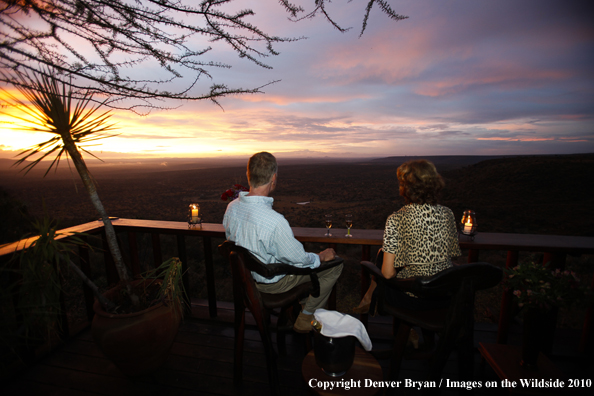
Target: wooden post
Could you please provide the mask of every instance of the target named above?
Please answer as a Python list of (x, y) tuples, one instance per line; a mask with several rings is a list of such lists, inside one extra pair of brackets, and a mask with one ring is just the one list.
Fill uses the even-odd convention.
[(128, 232), (128, 241), (130, 252), (131, 267), (133, 278), (139, 278), (141, 272), (137, 241), (136, 232)]
[[(91, 276), (90, 262), (90, 258), (89, 249), (84, 245), (79, 245), (78, 252), (79, 250), (79, 258), (80, 266), (82, 271), (87, 277)], [(93, 293), (89, 287), (83, 282), (83, 292), (85, 303), (87, 318), (90, 322), (93, 320), (94, 314), (93, 306), (94, 302), (94, 297)], [(78, 236), (86, 243), (88, 242), (88, 237), (80, 235), (82, 236)]]
[[(360, 295), (362, 300), (366, 292), (370, 285), (369, 278), (368, 274), (364, 270), (361, 266), (361, 286)], [(370, 261), (370, 245), (362, 245), (362, 250), (361, 261)], [(360, 319), (366, 329), (368, 325), (368, 314), (360, 314)]]
[(564, 253), (545, 253), (543, 257), (543, 265), (545, 265), (550, 262), (551, 264), (551, 269), (557, 269), (564, 270), (565, 266), (566, 258), (566, 254)]
[[(60, 326), (59, 333), (62, 339), (68, 339), (70, 336), (70, 330), (67, 313), (65, 297), (64, 285), (63, 280), (63, 276), (58, 275), (59, 289), (59, 303), (60, 305), (59, 320), (61, 324)], [(60, 273), (57, 262), (53, 262), (52, 265), (56, 274)]]
[[(544, 342), (542, 351), (547, 354), (550, 354), (554, 343), (555, 333), (558, 315), (558, 308), (552, 308), (550, 311), (549, 320), (547, 324), (551, 323), (547, 328), (543, 329), (544, 335)], [(543, 266), (550, 262), (551, 266), (551, 270), (558, 269), (563, 271), (565, 267), (566, 257), (566, 253), (555, 253), (545, 252), (543, 259)]]
[(156, 233), (152, 233), (151, 235), (153, 252), (154, 266), (155, 268), (161, 265), (163, 261), (162, 254), (160, 239), (160, 234)]
[(188, 262), (187, 253), (184, 235), (176, 234), (178, 254), (179, 258), (182, 263), (182, 280), (184, 287), (186, 291), (186, 297), (187, 309), (186, 313), (191, 314), (191, 303), (189, 295), (190, 292), (189, 287)]
[(204, 256), (206, 276), (208, 299), (209, 309), (209, 314), (211, 318), (217, 317), (217, 307), (216, 294), (214, 272), (213, 258), (212, 245), (211, 237), (203, 237), (203, 242)]
[[(510, 290), (506, 292), (503, 292), (500, 311), (497, 338), (497, 344), (506, 344), (508, 339), (513, 303), (513, 292)], [(508, 251), (507, 253), (506, 266), (506, 270), (515, 267), (518, 263), (519, 251)]]
[[(587, 353), (590, 356), (594, 349), (594, 344), (592, 341), (594, 337), (594, 303), (591, 303), (587, 309), (585, 314), (585, 318), (582, 331), (579, 347), (579, 350), (585, 357)], [(590, 287), (590, 291), (594, 291), (594, 278), (593, 276)]]
[[(336, 291), (336, 283), (335, 283), (330, 294), (328, 301), (328, 306), (329, 310), (336, 310), (336, 298), (337, 300)], [(333, 248), (336, 252), (337, 247), (337, 243), (333, 243), (329, 244), (329, 248)]]
[(468, 251), (468, 263), (472, 263), (480, 261), (479, 260), (479, 250), (478, 250), (473, 249)]

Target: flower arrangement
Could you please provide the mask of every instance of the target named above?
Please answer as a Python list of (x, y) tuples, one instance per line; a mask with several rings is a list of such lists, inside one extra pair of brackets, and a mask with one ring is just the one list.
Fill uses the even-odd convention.
[(233, 187), (225, 191), (221, 196), (221, 200), (228, 202), (232, 201), (238, 198), (240, 192), (245, 191), (249, 191), (249, 189), (239, 184), (235, 184)]
[(580, 280), (573, 271), (556, 269), (552, 270), (549, 264), (543, 265), (532, 262), (526, 262), (506, 271), (505, 286), (506, 290), (512, 290), (519, 307), (546, 309), (554, 307), (568, 307), (576, 303), (582, 303), (592, 298), (592, 294), (588, 287), (580, 284)]

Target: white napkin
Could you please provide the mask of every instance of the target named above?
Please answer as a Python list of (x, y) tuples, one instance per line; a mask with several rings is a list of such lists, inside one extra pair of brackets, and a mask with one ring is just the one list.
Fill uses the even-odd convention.
[(321, 334), (328, 337), (334, 338), (350, 336), (354, 336), (358, 339), (365, 350), (369, 352), (372, 348), (372, 344), (365, 327), (362, 322), (352, 316), (333, 311), (322, 309), (317, 309), (314, 314), (315, 319), (322, 324)]

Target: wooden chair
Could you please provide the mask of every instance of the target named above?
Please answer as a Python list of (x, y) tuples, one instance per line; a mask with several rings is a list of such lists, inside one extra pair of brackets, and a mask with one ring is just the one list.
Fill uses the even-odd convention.
[[(380, 314), (393, 316), (399, 323), (395, 331), (393, 348), (391, 354), (390, 379), (397, 381), (411, 327), (416, 326), (420, 327), (424, 334), (439, 333), (439, 340), (432, 356), (426, 380), (439, 381), (442, 371), (451, 352), (458, 344), (458, 354), (459, 376), (466, 380), (471, 379), (473, 370), (474, 336), (474, 299), (476, 291), (496, 286), (501, 280), (503, 273), (501, 268), (484, 262), (470, 263), (452, 267), (432, 276), (403, 279), (386, 279), (375, 264), (365, 261), (361, 263), (364, 269), (375, 277), (377, 284), (377, 310)], [(445, 307), (422, 311), (410, 309), (406, 307), (390, 305), (384, 297), (384, 291), (388, 288), (395, 288), (413, 293), (421, 298), (437, 298), (443, 300), (449, 299), (450, 303)], [(383, 251), (378, 252), (378, 263), (383, 262)]]
[[(264, 345), (270, 386), (272, 395), (280, 395), (278, 374), (276, 363), (276, 356), (271, 339), (270, 316), (272, 310), (281, 309), (277, 322), (277, 340), (279, 351), (285, 351), (284, 332), (278, 330), (288, 324), (288, 313), (293, 306), (297, 305), (297, 310), (301, 299), (311, 295), (315, 297), (319, 296), (320, 288), (317, 273), (342, 263), (344, 259), (338, 258), (328, 262), (323, 262), (320, 267), (315, 269), (295, 267), (284, 263), (263, 264), (245, 248), (236, 245), (230, 241), (226, 241), (219, 246), (219, 251), (224, 257), (228, 257), (231, 266), (233, 281), (234, 307), (235, 317), (234, 321), (235, 335), (234, 360), (234, 385), (240, 387), (242, 383), (243, 361), (243, 350), (245, 326), (245, 307), (249, 309), (253, 316), (261, 336)], [(284, 293), (274, 294), (263, 293), (258, 290), (251, 273), (253, 271), (269, 279), (279, 274), (310, 275), (311, 280)]]

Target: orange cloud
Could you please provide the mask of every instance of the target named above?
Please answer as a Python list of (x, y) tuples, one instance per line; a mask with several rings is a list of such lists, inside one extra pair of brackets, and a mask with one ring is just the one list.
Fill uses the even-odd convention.
[(520, 141), (524, 142), (543, 141), (551, 141), (558, 140), (555, 138), (515, 138), (495, 137), (491, 137), (487, 138), (477, 138), (477, 140), (494, 141)]

